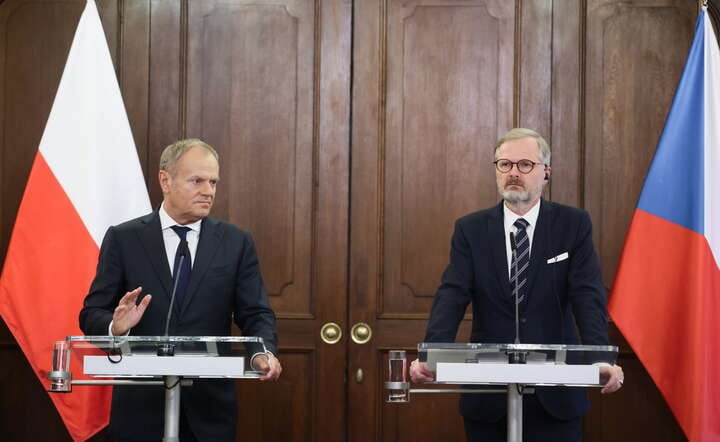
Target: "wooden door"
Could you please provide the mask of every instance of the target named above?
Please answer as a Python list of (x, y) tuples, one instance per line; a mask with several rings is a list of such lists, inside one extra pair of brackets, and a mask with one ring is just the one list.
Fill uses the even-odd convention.
[(337, 441), (345, 438), (345, 343), (325, 344), (318, 333), (327, 322), (336, 322), (343, 328), (346, 309), (349, 147), (350, 3), (341, 1), (289, 0), (261, 2), (251, 0), (187, 2), (186, 68), (184, 106), (180, 119), (186, 122), (185, 133), (200, 137), (220, 148), (222, 189), (213, 213), (251, 231), (257, 244), (265, 283), (278, 320), (283, 374), (277, 383), (238, 382), (237, 389), (241, 404), (239, 428), (241, 440), (306, 441)]
[[(421, 441), (464, 440), (463, 425), (457, 410), (457, 395), (412, 396), (410, 405), (383, 405), (382, 383), (387, 373), (387, 350), (404, 349), (414, 358), (416, 345), (423, 338), (426, 320), (439, 280), (447, 261), (453, 222), (460, 215), (496, 203), (492, 141), (513, 123), (515, 5), (506, 1), (417, 1), (373, 0), (355, 3), (351, 211), (350, 232), (350, 324), (366, 323), (373, 335), (367, 344), (349, 343), (349, 441)], [(467, 322), (458, 339), (468, 339)], [(362, 369), (363, 380), (357, 376)]]

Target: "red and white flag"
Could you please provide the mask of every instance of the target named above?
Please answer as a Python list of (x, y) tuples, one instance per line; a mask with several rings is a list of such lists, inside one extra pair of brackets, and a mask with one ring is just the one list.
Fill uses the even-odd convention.
[[(69, 335), (80, 335), (78, 315), (96, 268), (100, 243), (108, 227), (149, 212), (151, 208), (139, 161), (105, 37), (94, 0), (88, 0), (78, 25), (50, 115), (40, 143), (17, 216), (0, 281), (0, 313), (43, 385), (49, 385), (44, 376), (50, 368), (53, 342)], [(74, 441), (85, 440), (108, 424), (111, 394), (108, 387), (76, 387), (71, 394), (49, 394)]]

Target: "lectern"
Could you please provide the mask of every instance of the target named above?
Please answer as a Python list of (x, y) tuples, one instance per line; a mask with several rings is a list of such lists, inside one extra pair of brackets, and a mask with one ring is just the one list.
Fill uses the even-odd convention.
[(409, 403), (410, 394), (448, 393), (492, 394), (505, 393), (508, 399), (507, 412), (507, 441), (512, 442), (522, 442), (522, 395), (533, 393), (536, 386), (601, 387), (607, 380), (600, 377), (600, 366), (604, 364), (614, 365), (619, 349), (615, 346), (563, 345), (450, 343), (420, 343), (418, 347), (418, 359), (436, 373), (434, 384), (446, 385), (457, 384), (470, 386), (481, 385), (503, 385), (504, 389), (455, 388), (451, 389), (434, 388), (420, 389), (411, 389), (406, 377), (406, 351), (396, 350), (389, 352), (389, 379), (384, 386), (388, 391), (387, 402), (400, 403)]
[[(47, 376), (51, 383), (49, 391), (53, 393), (71, 393), (73, 385), (133, 385), (138, 386), (165, 385), (165, 416), (163, 442), (179, 442), (180, 386), (191, 386), (194, 378), (257, 378), (261, 375), (249, 366), (250, 359), (247, 355), (268, 352), (261, 337), (174, 336), (70, 336), (64, 340), (55, 342), (52, 357), (52, 369)], [(72, 360), (82, 366), (82, 373), (93, 379), (74, 379), (71, 370)]]

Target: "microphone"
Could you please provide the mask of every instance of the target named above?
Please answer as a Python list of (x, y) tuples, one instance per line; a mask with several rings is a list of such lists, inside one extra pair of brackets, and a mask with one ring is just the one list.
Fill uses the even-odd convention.
[[(516, 276), (514, 282), (514, 288), (513, 288), (515, 307), (515, 344), (520, 344), (519, 321), (519, 303), (518, 299), (519, 291), (517, 273), (517, 244), (515, 234), (512, 232), (509, 233), (514, 272)], [(521, 352), (516, 350), (516, 351), (510, 353), (510, 363), (519, 364), (524, 364), (526, 361), (526, 352)]]
[[(174, 280), (173, 289), (171, 295), (166, 321), (164, 333), (163, 337), (168, 337), (169, 326), (176, 296), (177, 289), (181, 274), (184, 260), (187, 259), (188, 248), (183, 246), (182, 241), (179, 247), (182, 247), (180, 258), (178, 262), (177, 271)], [(158, 346), (157, 351), (157, 356), (174, 356), (175, 349), (175, 345), (168, 342)]]

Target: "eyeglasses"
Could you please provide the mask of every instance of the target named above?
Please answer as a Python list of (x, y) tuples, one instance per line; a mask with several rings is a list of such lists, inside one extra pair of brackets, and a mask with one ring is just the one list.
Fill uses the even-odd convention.
[(547, 165), (539, 162), (534, 162), (530, 160), (526, 159), (522, 159), (516, 162), (513, 162), (507, 159), (498, 159), (492, 163), (494, 163), (497, 170), (502, 173), (506, 173), (511, 171), (514, 165), (517, 167), (518, 171), (524, 174), (528, 174), (533, 170), (535, 166), (539, 165), (543, 165), (547, 168)]

